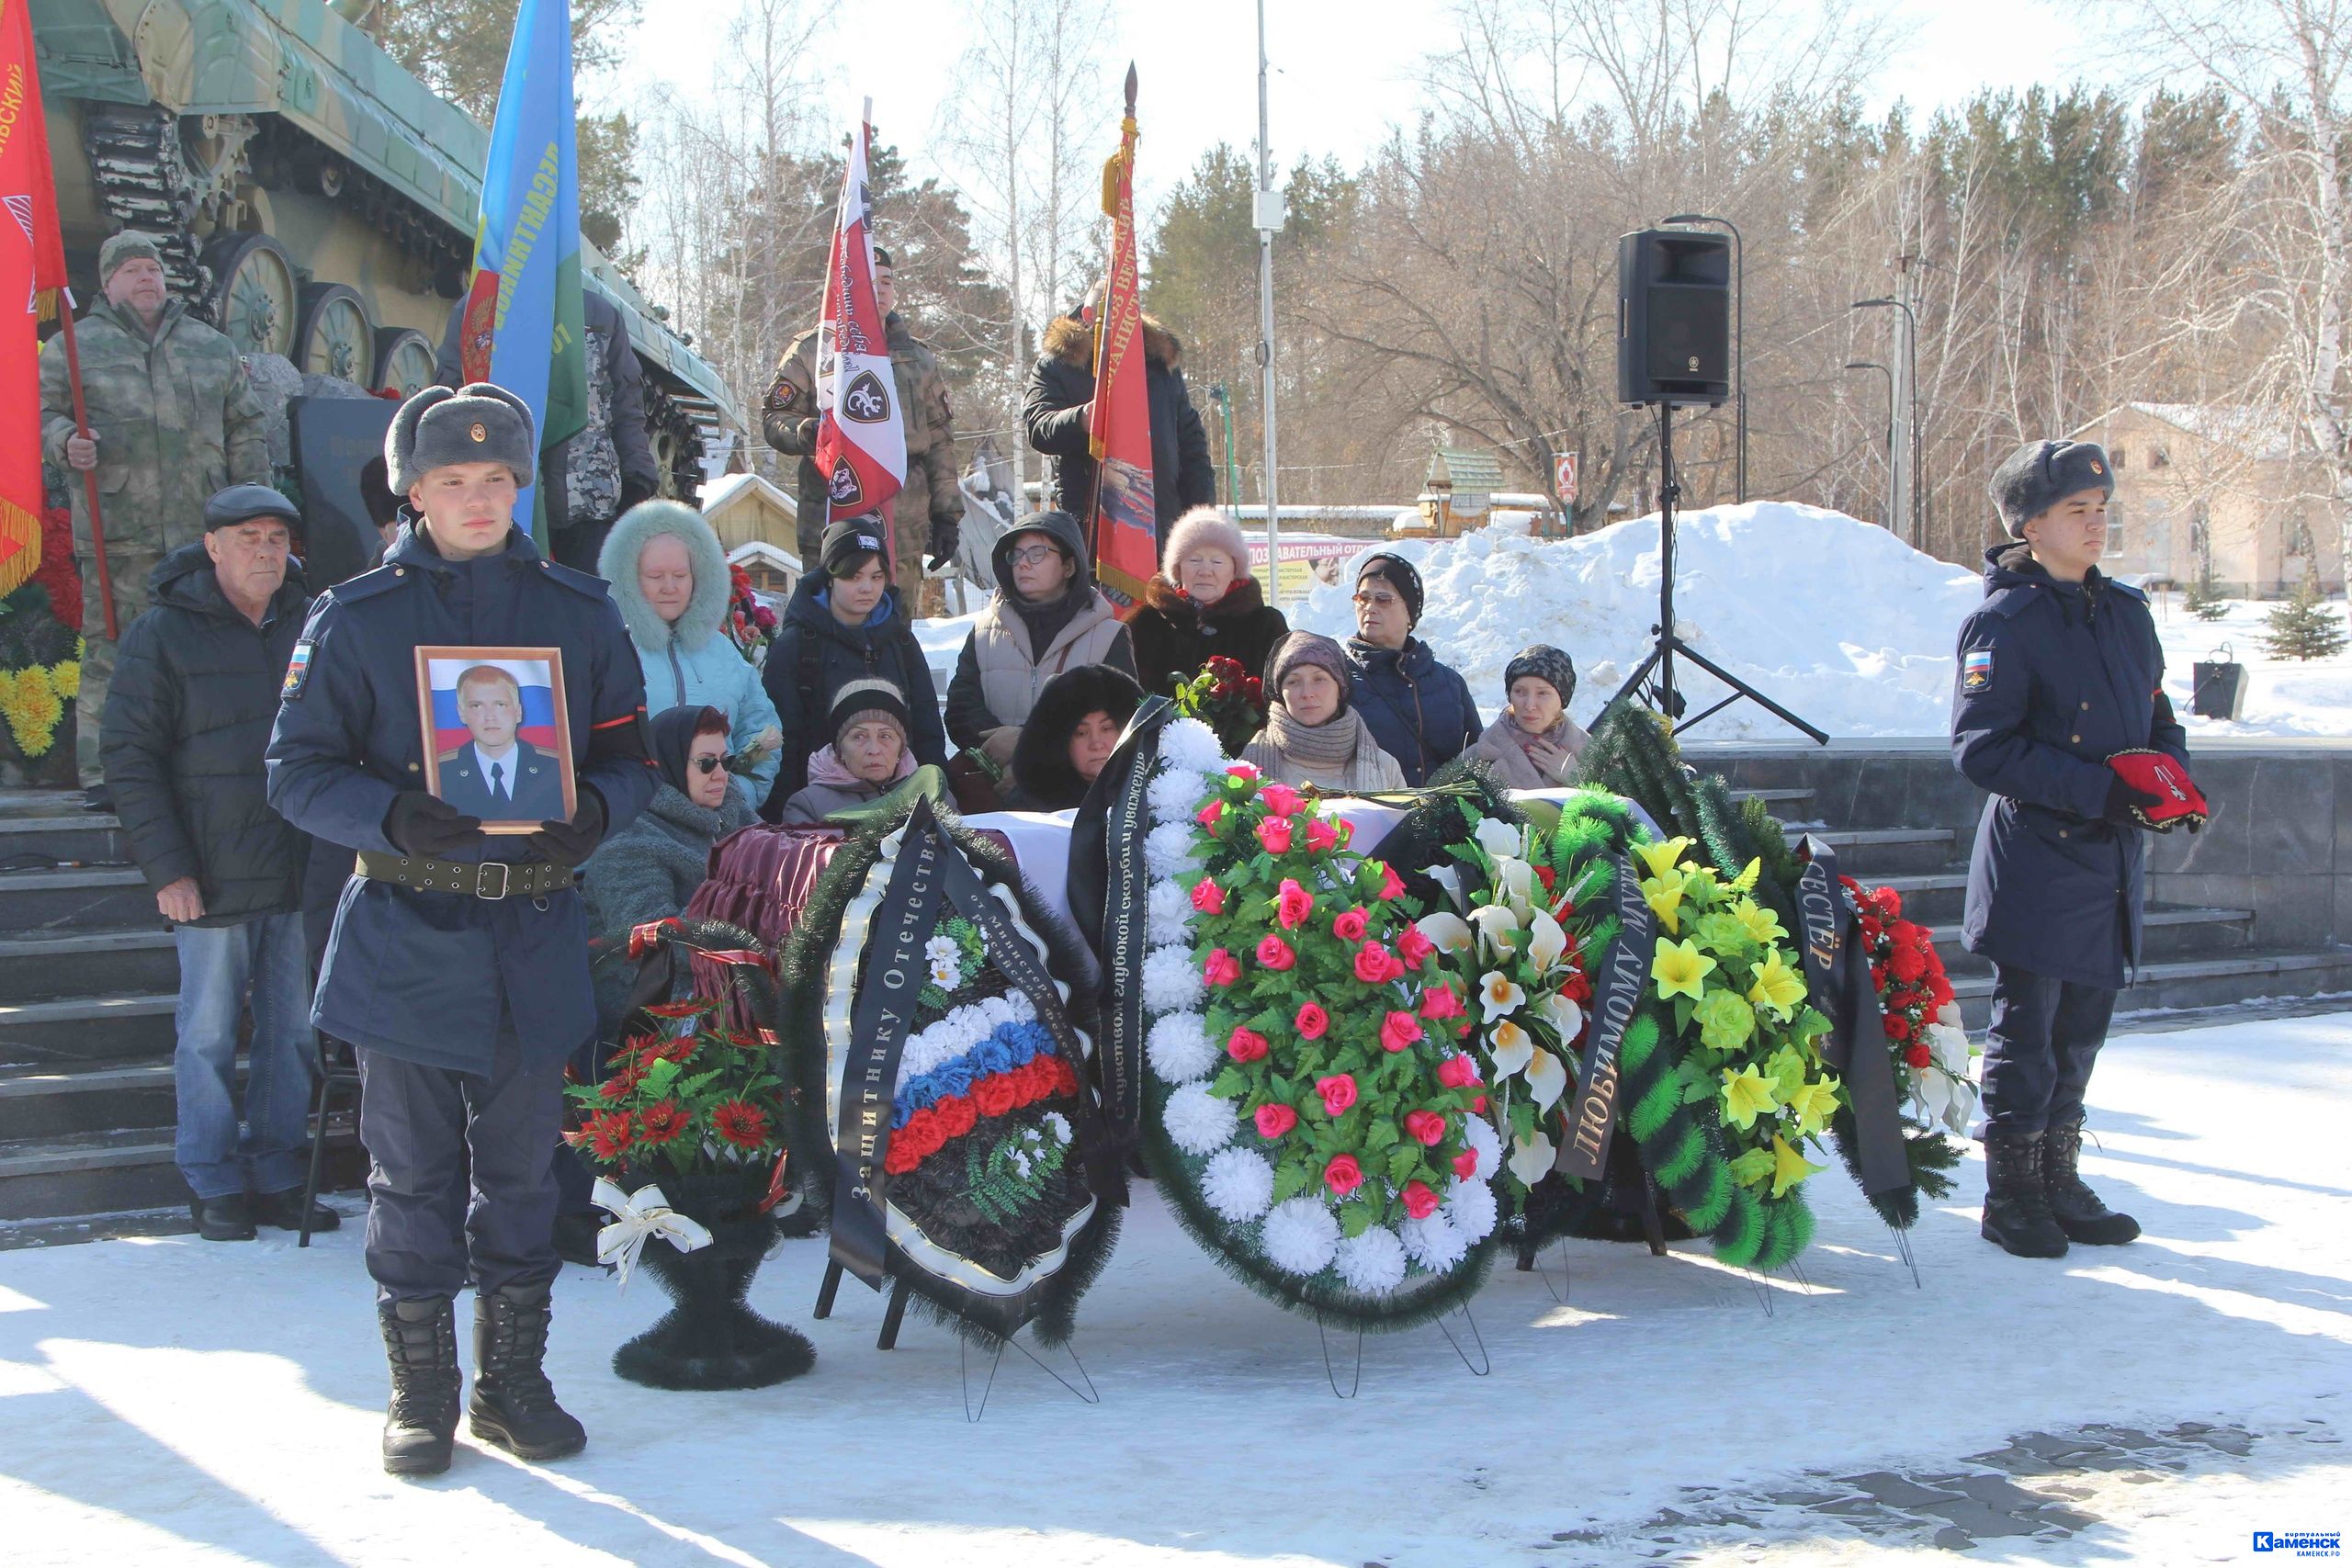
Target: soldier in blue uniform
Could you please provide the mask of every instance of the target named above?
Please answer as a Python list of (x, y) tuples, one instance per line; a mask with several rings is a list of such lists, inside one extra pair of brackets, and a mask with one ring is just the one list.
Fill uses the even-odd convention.
[[(450, 1462), (460, 1392), (453, 1298), (469, 1278), (475, 1289), (476, 1376), (468, 1413), (474, 1436), (533, 1461), (577, 1452), (586, 1435), (557, 1401), (542, 1367), (557, 1258), (551, 1241), (562, 1064), (595, 1030), (585, 921), (572, 870), (647, 803), (657, 782), (646, 739), (640, 665), (603, 581), (547, 560), (512, 517), (517, 489), (532, 476), (537, 446), (528, 408), (501, 388), (427, 389), (404, 403), (386, 437), (389, 484), (414, 511), (380, 566), (322, 595), (296, 648), (267, 760), (269, 802), (299, 829), (357, 852), (357, 871), (340, 893), (312, 1015), (317, 1027), (356, 1046), (364, 1087), (361, 1134), (372, 1158), (366, 1249), (393, 1382), (382, 1456), (392, 1473), (437, 1473)], [(526, 837), (486, 838), (478, 819), (425, 793), (414, 649), (435, 645), (549, 645), (560, 650), (578, 788), (576, 812)]]
[(2144, 874), (2143, 831), (2132, 810), (2158, 801), (2125, 783), (2108, 763), (2120, 751), (2153, 748), (2186, 764), (2185, 735), (2162, 689), (2163, 652), (2144, 594), (2099, 573), (2113, 479), (2104, 450), (2086, 442), (2037, 441), (2001, 463), (1989, 487), (2011, 539), (1986, 551), (1986, 600), (1961, 626), (1951, 730), (1957, 768), (1989, 794), (1972, 855), (1962, 942), (1995, 965), (1993, 1009), (1983, 1072), (1988, 1179), (1981, 1234), (2018, 1256), (2061, 1257), (2070, 1242), (2114, 1246), (2138, 1236), (2138, 1224), (2108, 1209), (2077, 1173), (2086, 1087), (2119, 991), (2140, 955)]

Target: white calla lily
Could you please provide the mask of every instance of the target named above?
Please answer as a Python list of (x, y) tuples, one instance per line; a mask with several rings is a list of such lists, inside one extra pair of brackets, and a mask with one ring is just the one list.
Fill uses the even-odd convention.
[(1488, 1055), (1498, 1079), (1509, 1077), (1521, 1071), (1537, 1053), (1532, 1038), (1522, 1027), (1507, 1018), (1496, 1023), (1488, 1037)]
[(1532, 916), (1530, 925), (1529, 956), (1537, 964), (1539, 974), (1547, 972), (1559, 963), (1566, 952), (1568, 941), (1566, 931), (1550, 914), (1538, 910)]
[(1466, 951), (1474, 942), (1474, 931), (1469, 923), (1458, 916), (1447, 911), (1439, 911), (1424, 917), (1416, 923), (1420, 934), (1442, 952), (1456, 953)]
[(1492, 818), (1482, 818), (1474, 828), (1474, 836), (1480, 848), (1491, 859), (1520, 856), (1523, 852), (1524, 833), (1521, 827)]
[(1517, 1010), (1525, 1001), (1524, 990), (1500, 971), (1488, 971), (1480, 979), (1480, 1001), (1482, 1009), (1482, 1022), (1489, 1025)]
[(1569, 1077), (1559, 1058), (1548, 1051), (1535, 1050), (1526, 1066), (1524, 1076), (1540, 1111), (1548, 1111), (1566, 1090)]
[(1563, 1048), (1571, 1046), (1584, 1028), (1585, 1017), (1578, 1004), (1563, 994), (1554, 992), (1544, 998), (1537, 1010), (1553, 1027)]
[(1556, 1153), (1555, 1147), (1548, 1137), (1539, 1130), (1524, 1140), (1513, 1139), (1513, 1151), (1508, 1163), (1512, 1173), (1526, 1186), (1533, 1187), (1552, 1170)]
[(1485, 905), (1470, 911), (1469, 923), (1476, 927), (1485, 944), (1485, 951), (1490, 955), (1519, 951), (1521, 930), (1518, 917), (1508, 908), (1494, 905)]
[(1534, 882), (1532, 865), (1526, 861), (1502, 856), (1495, 861), (1498, 895), (1509, 908), (1522, 917), (1532, 908)]

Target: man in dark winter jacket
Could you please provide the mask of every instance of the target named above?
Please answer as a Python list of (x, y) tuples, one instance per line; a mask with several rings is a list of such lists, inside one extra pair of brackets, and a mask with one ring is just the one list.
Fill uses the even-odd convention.
[[(268, 756), (270, 802), (300, 829), (358, 852), (358, 874), (340, 899), (312, 1015), (318, 1027), (356, 1047), (363, 1084), (361, 1136), (371, 1156), (367, 1256), (394, 1386), (383, 1437), (383, 1463), (394, 1474), (436, 1473), (450, 1461), (460, 1388), (452, 1297), (469, 1278), (475, 1288), (476, 1382), (469, 1408), (474, 1435), (533, 1461), (577, 1452), (586, 1435), (557, 1402), (542, 1365), (558, 1262), (551, 1241), (563, 1064), (595, 1031), (584, 913), (572, 874), (608, 832), (627, 826), (653, 793), (639, 661), (603, 580), (543, 559), (513, 513), (538, 452), (529, 409), (503, 388), (425, 389), (403, 404), (386, 437), (390, 485), (417, 511), (381, 566), (322, 594), (296, 648)], [(427, 793), (414, 655), (421, 646), (553, 647), (560, 662), (578, 802), (570, 820), (547, 820), (528, 837), (486, 838), (479, 822)]]
[(2117, 996), (2140, 952), (2144, 870), (2142, 829), (2132, 809), (2157, 800), (2129, 786), (2109, 764), (2116, 753), (2151, 748), (2186, 766), (2185, 735), (2162, 688), (2163, 651), (2143, 594), (2098, 572), (2113, 479), (2104, 451), (2094, 444), (2044, 441), (2026, 446), (1997, 468), (1990, 490), (2012, 539), (1986, 551), (1986, 600), (1961, 626), (1951, 730), (1957, 768), (1988, 795), (1971, 863), (1962, 938), (1995, 965), (1993, 1011), (1983, 1071), (1988, 1184), (1982, 1234), (2018, 1256), (2059, 1257), (2069, 1243), (2121, 1244), (2139, 1235), (2135, 1222), (2108, 1211), (2076, 1172), (2086, 1086)]
[[(632, 506), (659, 493), (663, 477), (652, 451), (644, 403), (641, 366), (616, 306), (594, 289), (582, 290), (583, 320), (586, 332), (589, 403), (585, 423), (575, 435), (542, 456), (540, 466), (548, 521), (550, 553), (558, 563), (594, 574), (604, 542), (615, 521)], [(466, 299), (453, 306), (436, 359), (435, 383), (452, 389), (489, 374), (485, 358), (473, 378), (465, 373), (463, 316)]]
[(945, 765), (947, 753), (935, 685), (899, 592), (890, 582), (877, 519), (867, 514), (837, 522), (823, 534), (820, 570), (805, 573), (785, 612), (782, 628), (767, 651), (761, 673), (765, 693), (776, 709), (784, 739), (779, 766), (764, 813), (772, 821), (786, 801), (806, 785), (808, 758), (831, 740), (827, 719), (835, 695), (852, 681), (881, 677), (904, 694), (910, 712), (910, 741), (918, 764)]
[(1400, 555), (1377, 551), (1360, 566), (1353, 602), (1359, 631), (1344, 644), (1352, 677), (1351, 698), (1380, 747), (1397, 761), (1409, 786), (1419, 788), (1440, 769), (1479, 741), (1484, 727), (1466, 682), (1457, 671), (1440, 662), (1427, 644), (1411, 635), (1424, 610), (1423, 586), (1417, 569)]
[[(1089, 427), (1094, 393), (1094, 334), (1091, 307), (1080, 316), (1059, 317), (1046, 328), (1043, 354), (1031, 370), (1023, 415), (1031, 447), (1056, 459), (1048, 503), (1084, 521), (1092, 519), (1096, 509), (1096, 462), (1090, 454)], [(1154, 513), (1159, 541), (1164, 546), (1175, 521), (1191, 508), (1216, 502), (1216, 471), (1203, 422), (1191, 400), (1181, 366), (1182, 342), (1149, 316), (1141, 319), (1146, 353), (1146, 387), (1152, 442)]]
[[(299, 513), (277, 490), (244, 483), (218, 491), (203, 508), (204, 536), (166, 555), (150, 577), (155, 604), (126, 630), (104, 723), (101, 753), (107, 782), (135, 857), (174, 929), (181, 977), (175, 1021), (176, 1161), (192, 1192), (192, 1218), (206, 1241), (252, 1240), (257, 1221), (288, 1230), (301, 1227), (304, 1145), (314, 1062), (300, 896), (304, 839), (266, 803), (263, 756), (308, 598), (289, 559)], [(240, 1021), (249, 1003), (254, 1020), (242, 1138), (233, 1082)], [(338, 1216), (319, 1207), (312, 1228), (334, 1229)]]

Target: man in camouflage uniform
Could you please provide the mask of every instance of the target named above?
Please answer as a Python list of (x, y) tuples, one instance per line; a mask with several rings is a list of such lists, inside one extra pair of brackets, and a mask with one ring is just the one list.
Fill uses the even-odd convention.
[[(905, 432), (908, 468), (902, 487), (891, 503), (896, 551), (892, 577), (910, 609), (917, 604), (925, 552), (943, 559), (954, 553), (964, 508), (956, 484), (952, 416), (939, 360), (896, 313), (894, 268), (888, 251), (877, 246), (874, 251), (876, 300), (886, 316), (886, 333)], [(784, 355), (763, 404), (764, 435), (776, 451), (799, 457), (797, 490), (798, 553), (804, 564), (819, 561), (827, 522), (827, 488), (812, 459), (820, 432), (815, 393), (816, 329), (796, 338)]]
[[(568, 440), (542, 453), (540, 470), (548, 509), (549, 555), (560, 564), (595, 574), (605, 538), (622, 512), (660, 492), (661, 472), (650, 446), (643, 397), (641, 367), (616, 307), (594, 289), (582, 289), (589, 401), (582, 429)], [(453, 305), (436, 358), (436, 383), (453, 389), (488, 377), (486, 360), (471, 377), (463, 370), (463, 317), (466, 300)]]
[(44, 460), (70, 470), (76, 563), (83, 581), (85, 649), (76, 711), (78, 768), (85, 790), (102, 786), (98, 740), (117, 648), (107, 638), (82, 472), (96, 468), (118, 629), (124, 632), (146, 607), (148, 579), (164, 554), (203, 537), (206, 500), (232, 484), (270, 480), (264, 412), (231, 340), (187, 314), (186, 304), (168, 296), (158, 243), (146, 234), (125, 230), (101, 245), (98, 268), (102, 298), (87, 310), (76, 333), (90, 437), (78, 436), (63, 343), (53, 337), (41, 351), (40, 376)]

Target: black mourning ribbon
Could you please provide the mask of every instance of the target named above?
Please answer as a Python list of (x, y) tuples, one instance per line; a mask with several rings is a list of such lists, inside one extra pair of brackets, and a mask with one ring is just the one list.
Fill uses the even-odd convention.
[(1844, 895), (1834, 848), (1808, 834), (1798, 851), (1805, 862), (1796, 891), (1804, 964), (1809, 993), (1832, 1023), (1822, 1053), (1827, 1065), (1843, 1075), (1854, 1120), (1855, 1162), (1865, 1194), (1873, 1197), (1911, 1185), (1890, 1051), (1878, 996), (1859, 941), (1859, 918)]
[(1624, 1034), (1650, 977), (1657, 919), (1638, 886), (1638, 874), (1625, 856), (1615, 856), (1614, 886), (1619, 928), (1592, 978), (1591, 1017), (1566, 1136), (1556, 1154), (1554, 1169), (1581, 1179), (1601, 1179), (1617, 1117), (1620, 1070), (1619, 1055)]
[(1066, 883), (1069, 908), (1081, 934), (1097, 954), (1105, 978), (1099, 1064), (1104, 1122), (1122, 1158), (1139, 1140), (1142, 1111), (1145, 1021), (1141, 977), (1147, 949), (1149, 886), (1145, 843), (1151, 828), (1147, 797), (1165, 726), (1177, 716), (1170, 699), (1150, 695), (1137, 707), (1114, 751), (1080, 805), (1074, 824)]

